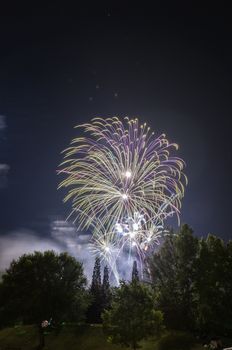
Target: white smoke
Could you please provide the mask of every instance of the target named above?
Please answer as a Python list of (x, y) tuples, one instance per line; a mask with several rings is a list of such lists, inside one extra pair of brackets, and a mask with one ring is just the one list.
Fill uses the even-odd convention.
[(33, 231), (25, 229), (21, 229), (17, 231), (12, 231), (7, 234), (0, 237), (0, 270), (4, 270), (4, 269), (8, 268), (12, 260), (17, 258), (26, 253), (31, 253), (35, 251), (40, 251), (53, 250), (61, 253), (61, 247), (53, 241), (51, 239), (47, 239), (41, 238)]
[(91, 253), (89, 249), (89, 242), (91, 237), (90, 234), (82, 233), (83, 232), (78, 232), (75, 225), (69, 222), (62, 220), (55, 220), (51, 222), (51, 237), (63, 247), (67, 251), (79, 261), (83, 263), (84, 271), (89, 281), (91, 280), (92, 273), (94, 262), (94, 257)]
[(64, 221), (60, 220), (51, 222), (51, 235), (48, 237), (43, 237), (34, 231), (26, 229), (21, 229), (9, 232), (4, 235), (0, 236), (0, 272), (8, 268), (12, 260), (19, 258), (22, 254), (32, 253), (35, 251), (39, 251), (43, 252), (47, 250), (53, 250), (58, 253), (66, 251), (83, 264), (84, 272), (90, 282), (91, 279), (94, 261), (94, 258), (88, 248), (89, 235), (79, 234), (74, 226)]
[[(86, 233), (78, 232), (74, 225), (63, 220), (52, 220), (50, 228), (50, 237), (45, 237), (40, 235), (34, 231), (26, 229), (21, 229), (9, 232), (6, 234), (0, 237), (0, 272), (8, 268), (12, 260), (18, 258), (22, 255), (28, 253), (32, 253), (35, 251), (40, 251), (53, 250), (58, 253), (65, 251), (76, 258), (79, 262), (83, 263), (83, 269), (89, 283), (91, 282), (92, 275), (95, 257), (94, 257), (89, 248), (89, 244), (91, 235)], [(131, 280), (132, 268), (134, 260), (137, 260), (138, 268), (140, 272), (140, 276), (142, 275), (141, 266), (141, 262), (132, 255), (129, 259), (127, 252), (121, 252), (117, 260), (117, 267), (120, 279)], [(113, 274), (111, 276), (111, 282), (115, 284), (115, 280)], [(102, 262), (102, 273), (106, 262)]]

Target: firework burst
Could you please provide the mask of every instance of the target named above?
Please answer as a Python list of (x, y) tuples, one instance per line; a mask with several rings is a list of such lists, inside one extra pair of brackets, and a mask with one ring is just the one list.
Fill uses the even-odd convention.
[(72, 210), (71, 214), (78, 223), (80, 229), (93, 229), (93, 248), (111, 265), (112, 271), (122, 250), (127, 251), (129, 256), (135, 251), (141, 262), (145, 253), (153, 244), (157, 243), (163, 229), (166, 218), (170, 216), (176, 216), (179, 222), (179, 216), (181, 204), (187, 179), (183, 172), (184, 164), (183, 160), (171, 154), (178, 149), (177, 143), (169, 143), (164, 133), (156, 137), (146, 124), (140, 124), (137, 118), (133, 119), (125, 118), (121, 120), (116, 117), (104, 119), (96, 117), (90, 122), (77, 127), (83, 128), (85, 136), (76, 138), (72, 141), (70, 146), (64, 151), (65, 155), (60, 171), (65, 177), (58, 187), (64, 187), (68, 191), (64, 201), (72, 201)]

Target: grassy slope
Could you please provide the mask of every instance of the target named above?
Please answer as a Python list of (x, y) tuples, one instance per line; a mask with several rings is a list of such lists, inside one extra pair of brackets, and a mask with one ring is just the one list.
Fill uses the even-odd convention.
[(0, 331), (0, 350), (4, 349), (7, 347), (20, 347), (24, 350), (30, 350), (37, 345), (37, 341), (36, 337), (37, 335), (35, 327), (31, 326), (16, 326), (18, 327), (10, 328), (6, 328)]
[[(108, 343), (104, 335), (103, 335), (101, 327), (90, 327), (86, 329), (78, 329), (74, 327), (63, 328), (59, 335), (55, 335), (54, 333), (47, 334), (45, 338), (46, 345), (44, 350), (75, 350), (79, 349), (84, 350), (121, 350), (120, 346), (113, 345)], [(33, 350), (37, 344), (37, 332), (34, 326), (19, 326), (14, 328), (7, 328), (0, 331), (0, 350), (5, 350), (6, 347), (10, 348), (17, 347), (23, 350)], [(141, 343), (143, 350), (158, 350), (158, 341), (149, 341)], [(199, 346), (191, 350), (199, 350), (203, 348)], [(169, 345), (167, 350), (172, 350)]]

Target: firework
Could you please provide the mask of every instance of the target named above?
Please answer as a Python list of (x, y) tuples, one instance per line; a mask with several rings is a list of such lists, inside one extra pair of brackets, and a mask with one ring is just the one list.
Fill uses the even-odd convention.
[(135, 252), (142, 262), (145, 253), (159, 238), (164, 229), (164, 223), (168, 216), (176, 216), (179, 222), (180, 207), (187, 179), (183, 172), (184, 164), (183, 160), (171, 154), (178, 149), (177, 143), (169, 143), (164, 133), (156, 137), (146, 124), (140, 125), (137, 118), (133, 119), (125, 118), (121, 120), (116, 117), (104, 119), (96, 117), (90, 122), (77, 127), (84, 129), (84, 136), (75, 138), (64, 152), (65, 156), (59, 172), (65, 176), (59, 187), (67, 188), (67, 194), (64, 201), (72, 201), (72, 210), (71, 214), (78, 223), (79, 229), (91, 229), (93, 233), (93, 249), (99, 253), (113, 268), (122, 251), (128, 252), (128, 257)]

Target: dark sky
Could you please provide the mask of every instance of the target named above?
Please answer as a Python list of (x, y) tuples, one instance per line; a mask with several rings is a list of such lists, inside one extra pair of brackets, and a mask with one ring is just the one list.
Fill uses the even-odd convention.
[(156, 7), (148, 8), (140, 1), (140, 7), (131, 6), (126, 2), (117, 6), (105, 5), (92, 6), (68, 10), (64, 7), (48, 5), (44, 9), (33, 4), (34, 8), (16, 9), (14, 14), (2, 11), (0, 17), (0, 135), (0, 232), (4, 235), (13, 230), (24, 228), (33, 230), (42, 235), (48, 234), (50, 218), (66, 216), (70, 207), (62, 203), (63, 192), (56, 190), (59, 181), (56, 170), (62, 159), (60, 153), (75, 135), (74, 125), (88, 121), (95, 116), (138, 116), (142, 122), (147, 122), (157, 133), (166, 132), (167, 138), (180, 144), (180, 154), (187, 164), (186, 171), (189, 181), (182, 209), (181, 221), (190, 223), (197, 235), (216, 234), (225, 239), (232, 238), (231, 223), (231, 114), (232, 110), (231, 87), (232, 38), (230, 11), (222, 0), (218, 9), (206, 2), (163, 2), (155, 1)]

